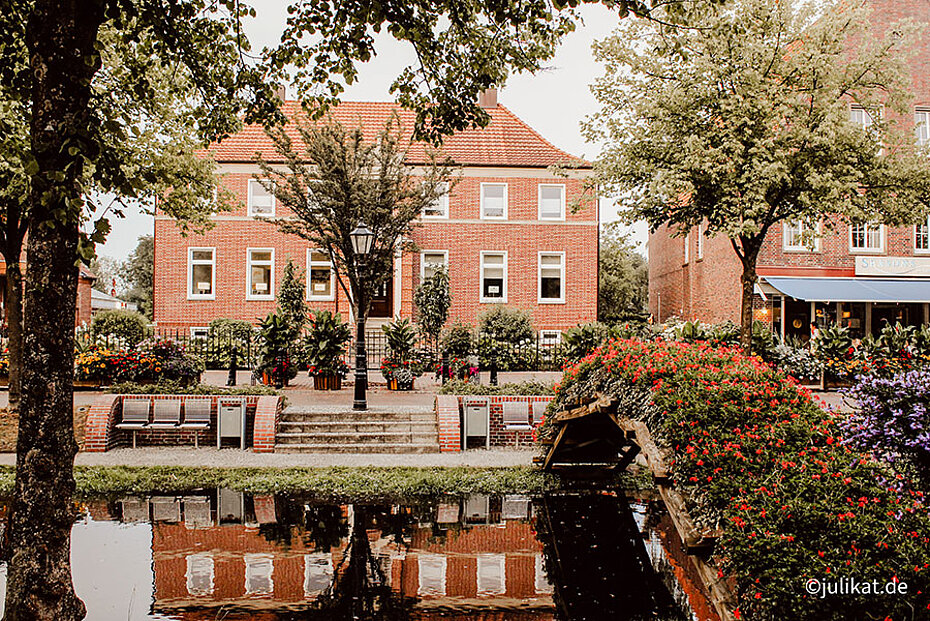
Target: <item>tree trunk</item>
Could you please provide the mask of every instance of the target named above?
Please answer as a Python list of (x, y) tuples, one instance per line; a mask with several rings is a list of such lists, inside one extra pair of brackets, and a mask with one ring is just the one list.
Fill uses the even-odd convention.
[(742, 263), (743, 269), (741, 277), (741, 287), (742, 291), (741, 304), (741, 315), (740, 346), (746, 354), (752, 354), (753, 304), (754, 288), (757, 280), (756, 267), (759, 247), (748, 247), (744, 244), (740, 258)]
[(29, 265), (24, 294), (24, 332), (21, 399), (14, 503), (10, 525), (10, 553), (6, 598), (5, 621), (34, 620), (74, 621), (84, 618), (86, 608), (74, 592), (70, 564), (70, 536), (74, 513), (72, 498), (74, 489), (73, 462), (77, 448), (73, 431), (73, 363), (79, 224), (82, 212), (84, 161), (95, 159), (94, 142), (87, 136), (93, 125), (89, 113), (90, 83), (101, 62), (93, 47), (103, 18), (104, 0), (36, 0), (25, 30), (33, 80), (33, 114), (30, 127), (31, 145), (39, 170), (32, 178), (30, 235), (26, 246)]
[[(23, 319), (23, 283), (21, 267), (19, 260), (21, 246), (17, 245), (13, 252), (6, 260), (6, 274), (7, 278), (6, 295), (6, 302), (9, 348), (9, 386), (8, 390), (9, 404), (10, 411), (18, 411), (21, 394)], [(11, 260), (14, 255), (16, 260)]]

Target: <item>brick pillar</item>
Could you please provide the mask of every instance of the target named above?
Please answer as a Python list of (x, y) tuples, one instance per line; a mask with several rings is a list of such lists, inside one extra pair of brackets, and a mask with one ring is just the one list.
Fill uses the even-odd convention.
[(255, 413), (253, 437), (253, 451), (257, 453), (270, 453), (274, 452), (276, 432), (283, 403), (281, 397), (271, 396), (263, 396), (258, 399)]
[(84, 450), (88, 452), (105, 452), (111, 447), (112, 437), (111, 433), (116, 421), (116, 417), (120, 402), (120, 396), (112, 394), (106, 394), (100, 396), (91, 407), (86, 419), (84, 446)]
[(459, 413), (459, 397), (450, 395), (441, 395), (436, 397), (435, 405), (439, 428), (440, 452), (459, 452), (461, 448), (461, 433)]

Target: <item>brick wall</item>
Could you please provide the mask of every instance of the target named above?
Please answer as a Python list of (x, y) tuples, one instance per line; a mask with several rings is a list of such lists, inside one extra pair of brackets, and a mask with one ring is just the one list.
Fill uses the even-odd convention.
[(536, 438), (535, 430), (519, 431), (504, 429), (503, 418), (503, 403), (508, 402), (527, 402), (532, 415), (532, 402), (551, 402), (553, 396), (460, 396), (442, 395), (436, 397), (436, 406), (439, 430), (441, 452), (457, 452), (461, 450), (461, 413), (466, 400), (488, 399), (489, 409), (489, 433), (491, 446), (516, 446), (529, 447), (535, 445)]
[[(213, 395), (208, 397), (212, 402), (210, 427), (199, 432), (191, 429), (141, 429), (136, 432), (136, 446), (194, 446), (195, 435), (202, 446), (216, 446), (218, 402), (230, 398), (243, 398), (246, 403), (246, 426), (245, 431), (246, 447), (252, 447), (257, 452), (274, 452), (274, 438), (280, 419), (283, 402), (280, 397), (266, 396), (250, 396), (234, 397)], [(132, 446), (133, 431), (116, 428), (122, 416), (122, 401), (124, 397), (140, 397), (137, 395), (102, 395), (88, 413), (85, 435), (85, 452), (102, 452), (121, 446)], [(205, 398), (201, 395), (145, 395), (151, 399), (179, 399), (183, 402), (186, 398)], [(256, 416), (258, 412), (258, 430), (256, 434)], [(225, 443), (232, 441), (224, 438)]]
[[(507, 304), (529, 310), (538, 329), (564, 329), (596, 318), (597, 290), (597, 203), (582, 200), (580, 209), (572, 214), (570, 204), (582, 198), (582, 180), (542, 177), (539, 171), (517, 169), (506, 176), (464, 176), (454, 189), (449, 200), (449, 220), (427, 220), (412, 234), (412, 241), (423, 250), (447, 250), (453, 302), (449, 315), (474, 323), (477, 315), (491, 305), (480, 303), (480, 252), (496, 250), (508, 252)], [(224, 182), (241, 203), (233, 210), (216, 217), (216, 227), (201, 235), (182, 236), (173, 221), (161, 215), (155, 221), (155, 319), (159, 326), (169, 329), (206, 326), (212, 318), (231, 317), (257, 322), (275, 308), (274, 300), (246, 300), (247, 248), (274, 248), (276, 289), (289, 256), (299, 267), (306, 268), (308, 243), (298, 237), (281, 234), (272, 223), (247, 216), (248, 182), (254, 172), (233, 172), (224, 176)], [(188, 254), (189, 247), (216, 247), (215, 300), (187, 300)], [(565, 304), (539, 304), (538, 299), (538, 251), (566, 252)], [(479, 220), (480, 184), (487, 181), (508, 182), (508, 218), (504, 221)], [(566, 185), (566, 221), (538, 221), (538, 184), (557, 183)], [(413, 290), (420, 280), (419, 252), (404, 255), (400, 271), (400, 313), (408, 318), (413, 312)], [(309, 301), (311, 308), (339, 310), (347, 320), (350, 309), (345, 295), (339, 290), (332, 302)], [(289, 215), (278, 204), (276, 217)]]

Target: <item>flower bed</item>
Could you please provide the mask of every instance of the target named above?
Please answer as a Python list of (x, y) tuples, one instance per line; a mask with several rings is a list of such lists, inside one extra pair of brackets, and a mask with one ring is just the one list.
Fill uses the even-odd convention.
[[(914, 610), (927, 615), (930, 589), (930, 517), (919, 492), (894, 489), (894, 475), (887, 467), (844, 443), (837, 422), (814, 404), (809, 393), (759, 359), (704, 344), (615, 340), (602, 346), (566, 371), (556, 394), (559, 407), (599, 391), (621, 398), (621, 412), (647, 422), (663, 449), (669, 451), (677, 485), (689, 496), (690, 511), (697, 524), (723, 529), (711, 561), (731, 580), (739, 599), (738, 610), (741, 619), (774, 618), (824, 620), (858, 618), (867, 610), (871, 618), (911, 618)], [(844, 577), (884, 584), (895, 579), (908, 583), (907, 596), (868, 597), (852, 595), (816, 597), (805, 592), (808, 580), (834, 581)]]
[(199, 357), (186, 353), (184, 346), (170, 339), (154, 338), (142, 342), (134, 349), (109, 348), (93, 345), (75, 355), (75, 382), (95, 382), (106, 385), (121, 382), (151, 382), (159, 380), (168, 380), (184, 383), (196, 383), (204, 369), (204, 363)]

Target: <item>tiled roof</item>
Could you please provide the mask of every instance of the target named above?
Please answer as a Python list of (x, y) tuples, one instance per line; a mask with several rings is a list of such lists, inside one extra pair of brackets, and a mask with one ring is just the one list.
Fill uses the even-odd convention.
[[(487, 110), (492, 119), (486, 128), (464, 130), (446, 138), (440, 151), (460, 165), (472, 166), (545, 168), (551, 165), (573, 163), (587, 169), (590, 164), (557, 148), (505, 107), (499, 105)], [(379, 102), (343, 102), (329, 112), (335, 120), (349, 129), (360, 125), (372, 140), (385, 126), (393, 112), (397, 113), (405, 136), (410, 137), (414, 124), (416, 114), (393, 103)], [(260, 125), (247, 125), (241, 131), (208, 148), (218, 163), (253, 162), (257, 152), (268, 162), (283, 161)], [(426, 145), (415, 142), (408, 150), (407, 163), (414, 164), (425, 162)], [(292, 119), (303, 114), (298, 102), (289, 101), (284, 106), (285, 115)], [(293, 124), (287, 124), (287, 131), (299, 153), (300, 145), (298, 133)]]

